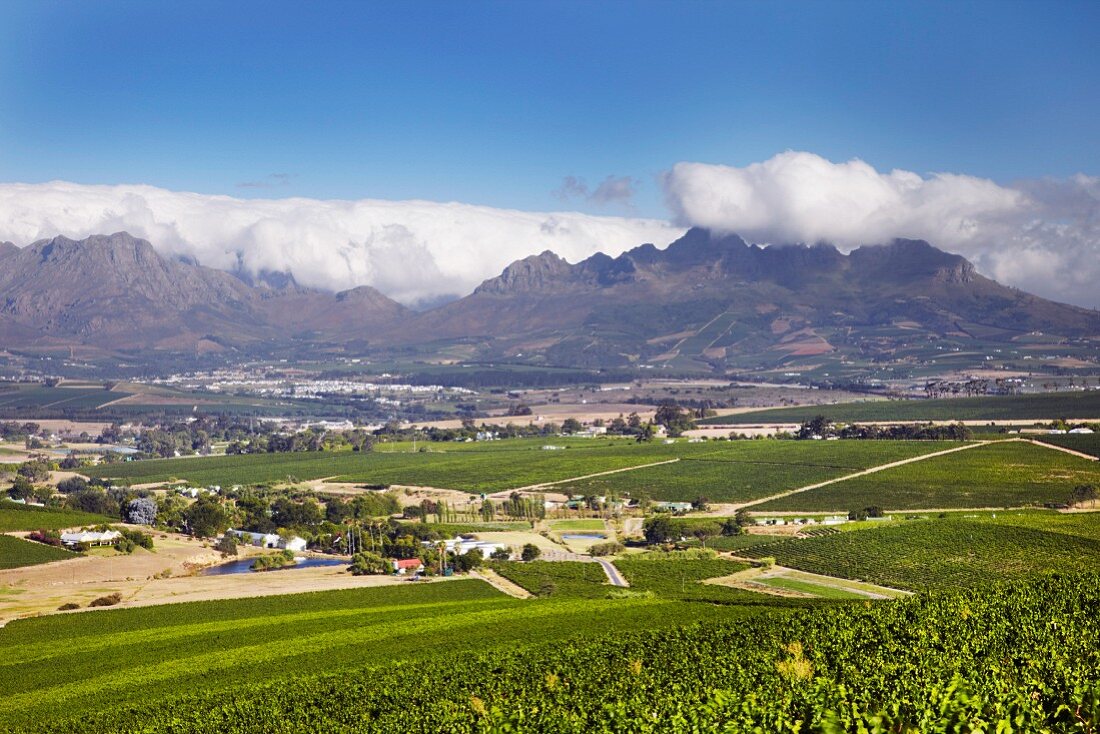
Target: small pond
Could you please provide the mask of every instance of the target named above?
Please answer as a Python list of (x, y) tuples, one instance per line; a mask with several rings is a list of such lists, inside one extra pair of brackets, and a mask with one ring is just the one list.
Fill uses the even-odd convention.
[(563, 534), (561, 537), (565, 540), (606, 540), (607, 536), (600, 534)]
[[(225, 575), (247, 573), (252, 573), (251, 567), (255, 559), (256, 557), (236, 560), (210, 567), (204, 570), (201, 575)], [(298, 557), (296, 565), (274, 570), (277, 571), (319, 567), (348, 566), (350, 561), (334, 558), (306, 557)]]

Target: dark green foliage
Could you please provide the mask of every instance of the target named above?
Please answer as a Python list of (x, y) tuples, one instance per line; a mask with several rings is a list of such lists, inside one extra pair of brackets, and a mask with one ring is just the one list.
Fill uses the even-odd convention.
[(528, 543), (524, 545), (521, 551), (521, 560), (525, 562), (535, 561), (541, 554), (541, 549), (536, 545)]
[(283, 550), (276, 553), (263, 555), (256, 558), (252, 564), (251, 570), (256, 572), (273, 571), (289, 567), (295, 565), (296, 561), (293, 552), (288, 550)]
[(213, 537), (222, 533), (228, 528), (229, 518), (221, 502), (210, 495), (202, 495), (185, 510), (183, 514), (190, 532), (197, 537)]
[(392, 570), (390, 563), (381, 556), (375, 553), (367, 551), (363, 551), (355, 554), (349, 569), (353, 575), (380, 575), (390, 573)]

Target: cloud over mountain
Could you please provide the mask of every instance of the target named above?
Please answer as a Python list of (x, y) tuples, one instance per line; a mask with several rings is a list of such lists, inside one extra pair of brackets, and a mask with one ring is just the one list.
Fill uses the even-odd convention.
[(266, 271), (289, 271), (301, 284), (335, 291), (368, 284), (407, 304), (468, 293), (483, 280), (499, 273), (506, 265), (533, 252), (549, 249), (571, 260), (579, 260), (599, 250), (614, 255), (645, 241), (663, 246), (677, 238), (684, 230), (663, 221), (566, 213), (536, 213), (461, 204), (418, 201), (279, 199), (248, 199), (177, 192), (144, 185), (84, 185), (62, 182), (38, 184), (0, 184), (0, 241), (10, 240), (20, 245), (61, 234), (75, 239), (123, 230), (152, 242), (161, 253), (190, 258), (203, 265), (225, 270), (240, 270), (253, 275)]
[(788, 151), (765, 161), (741, 167), (679, 162), (664, 178), (666, 198), (678, 223), (740, 233), (747, 240), (765, 243), (827, 241), (846, 249), (899, 237), (923, 239), (972, 259), (981, 271), (1005, 283), (1055, 299), (1100, 307), (1100, 290), (1094, 285), (1100, 278), (1100, 178), (1080, 175), (1063, 180), (1025, 180), (1005, 186), (984, 178), (941, 172), (925, 176), (904, 170), (880, 172), (859, 159), (837, 164), (812, 153)]

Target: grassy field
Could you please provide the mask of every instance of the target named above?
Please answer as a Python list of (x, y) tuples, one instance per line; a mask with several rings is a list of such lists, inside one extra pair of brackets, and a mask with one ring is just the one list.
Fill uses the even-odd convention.
[(817, 489), (777, 499), (754, 507), (762, 511), (842, 512), (874, 505), (888, 510), (1017, 507), (1067, 502), (1071, 491), (1077, 484), (1100, 484), (1100, 463), (1094, 462), (1026, 442), (1012, 441), (995, 443), (843, 481)]
[(873, 401), (770, 409), (705, 419), (701, 423), (711, 425), (740, 425), (764, 423), (799, 423), (821, 414), (835, 421), (856, 422), (884, 421), (963, 420), (1030, 420), (1068, 418), (1100, 418), (1100, 390), (1086, 392), (1070, 392), (1005, 396), (989, 396), (968, 398)]
[(129, 701), (146, 707), (186, 692), (224, 691), (240, 684), (295, 678), (351, 667), (384, 666), (464, 652), (513, 651), (541, 643), (666, 626), (671, 616), (682, 622), (741, 618), (753, 610), (674, 602), (666, 599), (599, 600), (574, 598), (521, 601), (502, 595), (480, 581), (464, 580), (428, 584), (114, 610), (20, 620), (0, 630), (0, 730), (11, 724), (29, 725), (50, 717), (76, 717)]
[(913, 590), (922, 590), (981, 585), (999, 581), (1019, 581), (1053, 571), (1072, 572), (1100, 570), (1100, 513), (1081, 514), (1066, 520), (1052, 514), (1033, 513), (974, 517), (892, 521), (889, 525), (804, 539), (793, 539), (746, 549), (742, 555), (775, 557), (779, 564), (811, 572)]
[(714, 449), (705, 453), (684, 455), (679, 462), (565, 483), (557, 487), (560, 491), (587, 495), (626, 494), (666, 501), (690, 501), (702, 496), (713, 502), (743, 502), (852, 473), (874, 466), (950, 448), (958, 444), (947, 442), (887, 441), (784, 441), (762, 440), (710, 444)]
[(824, 599), (841, 600), (866, 599), (866, 596), (843, 589), (794, 578), (778, 577), (758, 579), (756, 582), (772, 588), (808, 594)]
[(95, 525), (107, 522), (117, 522), (117, 518), (108, 518), (87, 513), (59, 508), (42, 508), (22, 505), (0, 500), (0, 532), (25, 531), (48, 529), (54, 530), (87, 525)]
[[(553, 439), (433, 446), (430, 452), (395, 452), (383, 448), (367, 454), (347, 452), (268, 454), (151, 460), (93, 467), (85, 472), (92, 476), (133, 484), (185, 479), (193, 484), (230, 486), (325, 478), (365, 484), (430, 486), (474, 492), (499, 491), (633, 467), (644, 468), (556, 485), (554, 490), (586, 494), (629, 493), (663, 499), (691, 500), (702, 494), (715, 501), (754, 498), (887, 462), (947, 448), (950, 442), (839, 441), (831, 442), (760, 441), (662, 444), (642, 444), (621, 440), (586, 441)], [(548, 444), (568, 446), (565, 450), (548, 451), (541, 448)], [(656, 466), (645, 465), (673, 459), (680, 462)]]
[(0, 570), (29, 566), (78, 557), (74, 553), (47, 545), (7, 535), (0, 535)]

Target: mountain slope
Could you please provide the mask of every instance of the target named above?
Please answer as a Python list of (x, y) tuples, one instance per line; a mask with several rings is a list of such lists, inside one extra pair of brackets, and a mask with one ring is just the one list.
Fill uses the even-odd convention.
[(238, 346), (283, 339), (301, 330), (328, 332), (335, 337), (346, 331), (361, 337), (371, 327), (400, 317), (406, 309), (369, 288), (337, 295), (292, 286), (279, 290), (252, 287), (228, 273), (160, 256), (149, 243), (122, 232), (107, 236), (97, 235), (78, 242), (62, 237), (39, 241), (17, 251), (0, 247), (0, 328), (8, 343), (31, 341), (42, 344), (74, 342), (106, 348), (159, 347), (169, 349), (192, 349), (201, 342)]
[(406, 339), (467, 339), (479, 343), (484, 354), (532, 359), (541, 354), (548, 362), (605, 366), (650, 362), (691, 366), (782, 363), (790, 358), (842, 353), (847, 350), (887, 356), (908, 345), (954, 336), (968, 338), (999, 331), (1005, 340), (1035, 330), (1079, 338), (1100, 335), (1100, 320), (1095, 312), (1045, 300), (1001, 285), (978, 274), (966, 259), (940, 250), (923, 241), (905, 240), (860, 248), (846, 256), (830, 245), (786, 245), (762, 247), (745, 243), (740, 237), (693, 229), (663, 250), (645, 244), (614, 258), (599, 254), (573, 265), (548, 252), (513, 263), (499, 276), (485, 282), (470, 296), (415, 318)]

